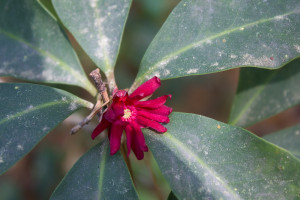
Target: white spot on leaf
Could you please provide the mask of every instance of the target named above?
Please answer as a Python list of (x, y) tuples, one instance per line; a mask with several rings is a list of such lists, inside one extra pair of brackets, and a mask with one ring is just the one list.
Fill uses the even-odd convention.
[(158, 68), (162, 69), (172, 61), (177, 59), (178, 57), (179, 56), (174, 56), (163, 60), (158, 64)]
[(212, 66), (218, 66), (220, 64), (218, 62), (214, 62), (216, 63), (212, 64)]
[(230, 58), (234, 59), (238, 57), (236, 56), (238, 55), (232, 54), (231, 53)]
[(85, 28), (81, 30), (80, 33), (80, 34), (84, 34), (83, 35), (89, 32), (88, 28)]
[(77, 102), (71, 102), (69, 106), (69, 110), (72, 111), (76, 110), (78, 106), (76, 103)]
[(300, 53), (300, 46), (298, 45), (294, 45), (295, 50), (299, 53)]
[(189, 69), (186, 73), (188, 74), (197, 73), (198, 69), (196, 68), (192, 69)]
[(24, 149), (24, 147), (23, 146), (19, 144), (18, 146), (17, 144), (17, 149), (23, 151)]

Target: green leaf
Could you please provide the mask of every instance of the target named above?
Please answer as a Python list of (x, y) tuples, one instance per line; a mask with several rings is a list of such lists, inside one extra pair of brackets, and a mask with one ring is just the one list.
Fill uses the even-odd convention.
[(40, 5), (41, 6), (43, 7), (46, 12), (48, 12), (48, 13), (53, 19), (57, 21), (58, 19), (58, 17), (53, 6), (51, 2), (51, 0), (37, 0), (37, 1)]
[(85, 199), (89, 200), (102, 199), (138, 199), (138, 196), (133, 185), (130, 175), (120, 153), (119, 152), (113, 156), (109, 155), (108, 141), (97, 145), (80, 158), (77, 162), (64, 178), (51, 196), (51, 200), (79, 199), (83, 200)]
[(131, 0), (91, 0), (87, 1), (75, 0), (71, 1), (67, 0), (52, 0), (54, 6), (61, 20), (64, 24), (74, 36), (78, 42), (99, 68), (103, 70), (105, 74), (109, 77), (113, 75), (113, 70), (120, 47), (120, 43), (131, 2)]
[(85, 101), (75, 96), (61, 90), (45, 86), (31, 84), (17, 83), (0, 83), (0, 90), (1, 95), (0, 100), (0, 174), (4, 173), (9, 168), (25, 155), (49, 132), (53, 129), (66, 118), (75, 111), (83, 107), (92, 107), (91, 103)]
[(300, 103), (300, 95), (299, 91), (300, 79), (300, 59), (296, 59), (296, 60), (277, 70), (272, 70), (248, 68), (244, 68), (240, 70), (239, 87), (238, 85), (237, 93), (234, 100), (230, 116), (229, 123), (233, 125), (244, 126), (248, 126), (254, 124), (254, 123), (272, 116)]
[(150, 45), (141, 63), (141, 67), (137, 76), (134, 88), (145, 80), (150, 78), (155, 75), (163, 79), (167, 79), (198, 74), (204, 74), (222, 71), (238, 67), (247, 66), (270, 68), (271, 69), (277, 68), (300, 54), (300, 23), (299, 0), (287, 0), (267, 1), (255, 0), (250, 2), (246, 0), (240, 0), (230, 1), (226, 0), (212, 1), (188, 0), (182, 0), (179, 4), (172, 12), (155, 38)]
[(300, 124), (295, 126), (267, 135), (263, 137), (263, 138), (271, 142), (272, 143), (284, 148), (291, 152), (293, 154), (300, 159)]
[(81, 67), (77, 57), (74, 52), (68, 40), (54, 19), (50, 17), (45, 10), (41, 7), (37, 1), (33, 0), (20, 1), (16, 0), (1, 0), (0, 5), (0, 76), (10, 76), (23, 79), (41, 82), (69, 84), (81, 86), (93, 94), (97, 91), (90, 83)]
[(193, 114), (177, 113), (173, 113), (170, 117), (170, 123), (165, 126), (169, 129), (165, 134), (157, 134), (149, 130), (144, 130), (148, 144), (163, 174), (169, 183), (175, 195), (180, 199), (295, 199), (300, 192), (300, 161), (286, 151), (276, 146), (271, 144), (260, 138), (241, 128), (228, 125), (206, 117)]

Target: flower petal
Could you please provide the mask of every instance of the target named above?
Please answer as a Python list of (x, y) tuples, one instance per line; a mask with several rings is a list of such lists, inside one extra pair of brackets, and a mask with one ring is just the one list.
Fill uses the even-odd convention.
[(135, 133), (133, 129), (130, 125), (129, 126), (128, 124), (125, 128), (126, 137), (127, 147), (127, 156), (129, 156), (131, 149), (132, 136), (133, 138)]
[(136, 98), (134, 99), (138, 100), (142, 99), (153, 94), (155, 90), (159, 88), (161, 85), (160, 79), (157, 77), (155, 76), (149, 80), (145, 82), (141, 85), (134, 91), (129, 96), (129, 98)]
[(110, 132), (110, 137), (109, 135), (110, 143), (110, 154), (113, 155), (119, 150), (121, 142), (121, 138), (123, 131), (123, 127), (115, 123), (115, 124), (112, 125)]
[(138, 111), (138, 115), (142, 116), (148, 119), (163, 123), (169, 123), (170, 120), (169, 120), (168, 116), (164, 115), (160, 115), (149, 112), (147, 111), (149, 110), (143, 109), (139, 109)]
[(123, 116), (124, 114), (124, 104), (120, 102), (118, 103), (113, 103), (104, 114), (104, 119), (105, 117), (108, 121), (112, 123), (119, 119), (119, 117)]
[(103, 114), (103, 118), (104, 118), (110, 122), (112, 123), (113, 122), (117, 119), (117, 117), (113, 110), (111, 106), (107, 109), (107, 111)]
[(135, 106), (140, 107), (150, 108), (151, 109), (158, 108), (163, 105), (166, 101), (168, 97), (171, 99), (172, 95), (166, 95), (162, 96), (152, 100), (142, 101), (137, 101), (135, 104)]
[(132, 126), (135, 132), (135, 138), (138, 142), (141, 150), (145, 152), (149, 151), (148, 150), (148, 148), (145, 142), (145, 139), (143, 133), (142, 133), (140, 125), (135, 122), (134, 123), (133, 121)]
[(113, 96), (113, 102), (123, 102), (127, 100), (128, 95), (127, 91), (123, 90), (116, 90), (118, 91), (113, 91), (115, 92)]
[(172, 108), (168, 107), (164, 105), (163, 105), (159, 107), (154, 109), (141, 108), (139, 109), (143, 109), (147, 111), (148, 112), (153, 113), (159, 115), (164, 115), (168, 116), (172, 111)]
[(140, 148), (138, 141), (133, 137), (132, 140), (132, 146), (131, 146), (133, 151), (136, 156), (136, 157), (138, 160), (142, 160), (144, 157), (144, 153)]
[(116, 116), (119, 117), (124, 115), (124, 110), (125, 108), (124, 103), (120, 102), (118, 103), (113, 103), (111, 106)]
[(109, 122), (103, 117), (101, 121), (94, 130), (91, 136), (92, 139), (94, 140), (96, 136), (98, 136), (100, 133), (111, 125), (111, 123)]
[(159, 123), (155, 121), (150, 120), (141, 116), (137, 116), (137, 120), (139, 124), (146, 128), (150, 128), (155, 130), (156, 131), (160, 133), (164, 133), (168, 130), (164, 126)]

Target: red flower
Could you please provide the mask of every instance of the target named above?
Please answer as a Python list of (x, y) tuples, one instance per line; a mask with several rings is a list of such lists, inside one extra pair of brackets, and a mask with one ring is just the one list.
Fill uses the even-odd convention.
[(160, 78), (154, 77), (147, 81), (137, 88), (132, 94), (128, 95), (127, 91), (123, 90), (118, 90), (114, 95), (112, 104), (104, 114), (102, 119), (91, 135), (92, 139), (99, 135), (101, 132), (107, 128), (109, 129), (108, 135), (110, 142), (110, 154), (113, 155), (119, 150), (121, 142), (121, 137), (124, 129), (126, 134), (128, 154), (129, 156), (131, 148), (139, 160), (143, 159), (144, 155), (148, 150), (141, 128), (150, 128), (160, 133), (165, 133), (168, 129), (159, 123), (168, 123), (169, 121), (168, 115), (172, 112), (172, 109), (164, 105), (168, 97), (171, 98), (171, 95), (165, 95), (152, 100), (142, 101), (140, 100), (153, 94), (156, 89), (160, 87)]

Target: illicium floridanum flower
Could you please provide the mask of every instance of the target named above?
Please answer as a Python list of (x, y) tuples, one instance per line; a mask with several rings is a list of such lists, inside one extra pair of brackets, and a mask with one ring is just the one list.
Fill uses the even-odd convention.
[(161, 123), (169, 123), (169, 119), (168, 115), (172, 112), (172, 108), (168, 107), (164, 105), (167, 99), (172, 97), (169, 95), (165, 95), (152, 100), (141, 101), (145, 98), (153, 94), (156, 89), (160, 87), (161, 83), (159, 78), (155, 77), (147, 81), (137, 88), (134, 92), (129, 95), (127, 91), (123, 90), (119, 90), (114, 93), (112, 103), (104, 114), (101, 121), (91, 135), (92, 139), (99, 135), (102, 131), (108, 128), (108, 135), (110, 142), (110, 154), (113, 155), (119, 150), (121, 143), (121, 137), (124, 129), (125, 131), (127, 144), (128, 154), (129, 156), (131, 148), (139, 160), (143, 159), (144, 155), (148, 150), (141, 128), (150, 128), (159, 133), (163, 133), (168, 130)]

